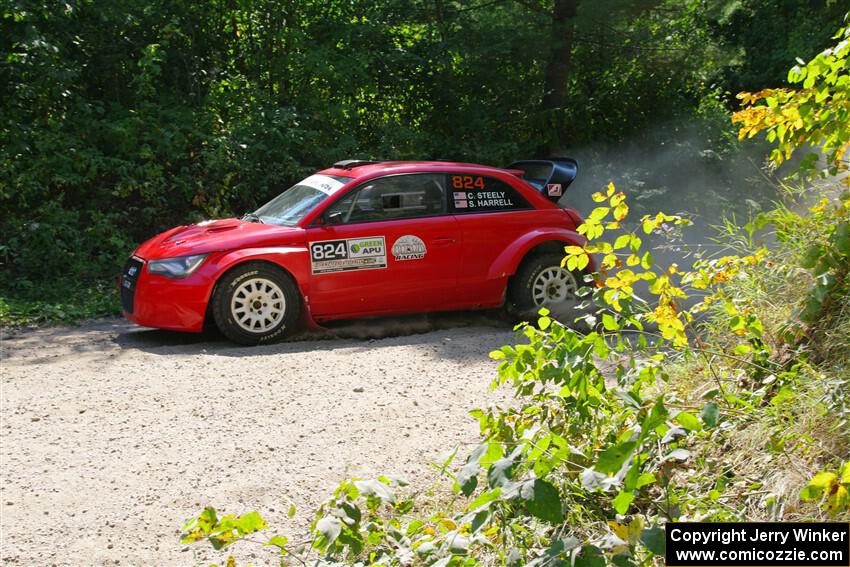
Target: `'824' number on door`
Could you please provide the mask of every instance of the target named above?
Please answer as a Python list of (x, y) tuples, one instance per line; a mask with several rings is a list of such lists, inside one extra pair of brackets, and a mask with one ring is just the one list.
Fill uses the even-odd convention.
[(331, 260), (344, 259), (348, 257), (347, 245), (345, 240), (339, 240), (337, 241), (329, 241), (313, 243), (311, 246), (311, 256), (313, 260)]

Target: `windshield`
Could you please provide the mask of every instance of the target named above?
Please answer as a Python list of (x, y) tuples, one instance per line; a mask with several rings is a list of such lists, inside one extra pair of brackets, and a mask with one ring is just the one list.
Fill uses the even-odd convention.
[(309, 177), (288, 189), (252, 213), (246, 214), (246, 219), (255, 219), (264, 223), (288, 226), (294, 226), (299, 222), (316, 206), (326, 198), (337, 191), (352, 178), (317, 174)]

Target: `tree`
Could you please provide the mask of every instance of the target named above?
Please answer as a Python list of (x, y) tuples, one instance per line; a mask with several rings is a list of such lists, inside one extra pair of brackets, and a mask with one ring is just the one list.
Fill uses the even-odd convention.
[(567, 104), (567, 90), (566, 85), (571, 69), (575, 19), (577, 14), (579, 0), (555, 0), (551, 15), (550, 40), (549, 57), (544, 71), (543, 94), (541, 105), (541, 113), (552, 116), (549, 122), (554, 128), (554, 134), (545, 145), (538, 148), (538, 155), (557, 155), (567, 141), (564, 125), (557, 117)]

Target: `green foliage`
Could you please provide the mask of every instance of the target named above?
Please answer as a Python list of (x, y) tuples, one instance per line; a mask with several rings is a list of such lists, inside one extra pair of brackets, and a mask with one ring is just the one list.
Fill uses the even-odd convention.
[(835, 516), (844, 511), (850, 511), (850, 461), (843, 464), (836, 473), (823, 471), (815, 475), (801, 492), (800, 499), (807, 501), (821, 501), (824, 509), (831, 516)]
[(847, 8), (843, 3), (830, 0), (732, 0), (718, 3), (710, 9), (715, 10), (715, 22), (713, 26), (724, 44), (732, 48), (733, 59), (723, 74), (723, 84), (730, 93), (758, 90), (765, 85), (776, 85), (785, 81), (789, 63), (798, 58), (808, 59), (829, 45), (830, 41), (823, 31), (838, 29), (842, 24)]
[[(807, 272), (805, 300), (795, 308), (794, 317), (782, 331), (787, 342), (804, 341), (812, 345), (812, 352), (818, 360), (825, 360), (831, 353), (829, 343), (818, 344), (825, 333), (843, 323), (840, 316), (842, 303), (850, 294), (850, 214), (850, 193), (846, 189), (842, 191), (831, 191), (828, 196), (822, 196), (815, 205), (808, 207), (808, 215), (801, 215), (786, 207), (779, 207), (768, 213), (760, 215), (755, 221), (759, 226), (769, 223), (776, 228), (777, 238), (789, 248), (795, 255), (800, 267)], [(803, 240), (798, 236), (802, 234), (807, 235)]]
[[(735, 113), (733, 120), (741, 123), (739, 138), (751, 137), (766, 130), (768, 142), (776, 142), (777, 147), (771, 152), (770, 159), (776, 166), (788, 159), (795, 150), (801, 147), (812, 146), (820, 148), (826, 157), (828, 168), (822, 175), (835, 175), (847, 169), (843, 158), (850, 142), (850, 126), (848, 122), (847, 98), (850, 93), (848, 59), (850, 52), (850, 27), (842, 27), (834, 37), (840, 41), (834, 46), (824, 50), (807, 63), (801, 61), (788, 72), (788, 82), (801, 85), (800, 89), (770, 88), (754, 93), (741, 93), (737, 96), (747, 107)], [(802, 173), (810, 174), (814, 171), (818, 155), (811, 153), (801, 162)]]
[(198, 517), (186, 523), (182, 528), (186, 533), (181, 540), (184, 544), (206, 539), (209, 540), (214, 549), (221, 549), (246, 536), (260, 530), (266, 529), (265, 520), (256, 512), (251, 512), (239, 517), (229, 515), (219, 518), (214, 507), (207, 507)]
[[(800, 172), (807, 179), (818, 173), (822, 176), (834, 176), (848, 171), (845, 154), (850, 144), (850, 116), (847, 111), (850, 87), (850, 27), (845, 26), (836, 33), (837, 44), (824, 50), (807, 63), (800, 60), (788, 73), (789, 82), (802, 85), (797, 89), (765, 89), (756, 93), (742, 93), (738, 96), (746, 107), (734, 114), (733, 120), (741, 124), (739, 135), (742, 139), (765, 131), (767, 139), (777, 145), (769, 158), (778, 166), (800, 148), (816, 147), (822, 151), (827, 163), (827, 169), (816, 173), (817, 154), (811, 152), (801, 161)], [(806, 300), (796, 314), (801, 325), (788, 330), (798, 338), (804, 333), (811, 338), (823, 329), (831, 327), (835, 304), (850, 293), (850, 192), (846, 191), (826, 197), (809, 209), (810, 214), (804, 217), (782, 207), (756, 220), (762, 225), (772, 223), (777, 226), (779, 239), (787, 240), (790, 235), (809, 232), (808, 245), (802, 254), (801, 266), (810, 272), (812, 281)], [(847, 185), (849, 179), (845, 176), (841, 182)]]
[(711, 84), (724, 71), (722, 63), (732, 57), (731, 51), (715, 34), (716, 16), (705, 2), (595, 2), (580, 2), (573, 58), (575, 73), (569, 84), (571, 99), (580, 102), (567, 108), (569, 136), (575, 145), (611, 140), (622, 140), (639, 129), (651, 129), (661, 122), (682, 119), (705, 126), (719, 116), (719, 128), (707, 127), (706, 134), (715, 140), (710, 145), (714, 150), (722, 147), (721, 132), (726, 126), (726, 110), (722, 108), (709, 109), (717, 94)]
[[(182, 528), (183, 534), (180, 541), (185, 544), (201, 541), (208, 541), (215, 550), (220, 550), (226, 548), (236, 542), (245, 539), (256, 532), (267, 529), (265, 520), (256, 512), (250, 512), (238, 517), (229, 515), (219, 518), (214, 507), (206, 507), (198, 517), (187, 522)], [(286, 537), (275, 535), (268, 539), (264, 546), (275, 548), (282, 557), (286, 556), (288, 552), (288, 541)], [(235, 567), (236, 563), (232, 556), (227, 558), (226, 567)]]
[(70, 284), (51, 288), (49, 295), (33, 291), (30, 299), (21, 299), (20, 297), (0, 298), (0, 325), (14, 327), (29, 325), (61, 323), (72, 323), (80, 320), (119, 315), (120, 307), (116, 285), (96, 284), (91, 287), (81, 287)]

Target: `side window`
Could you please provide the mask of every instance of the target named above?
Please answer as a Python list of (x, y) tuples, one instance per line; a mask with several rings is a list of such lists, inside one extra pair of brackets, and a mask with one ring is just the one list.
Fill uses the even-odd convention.
[(514, 188), (502, 181), (491, 177), (465, 174), (448, 174), (448, 186), (452, 194), (452, 211), (457, 214), (481, 212), (518, 210), (529, 209), (530, 205)]
[(446, 210), (445, 203), (445, 174), (403, 174), (374, 179), (353, 190), (329, 208), (328, 213), (342, 212), (342, 222), (348, 224), (353, 223), (411, 218), (444, 214)]

